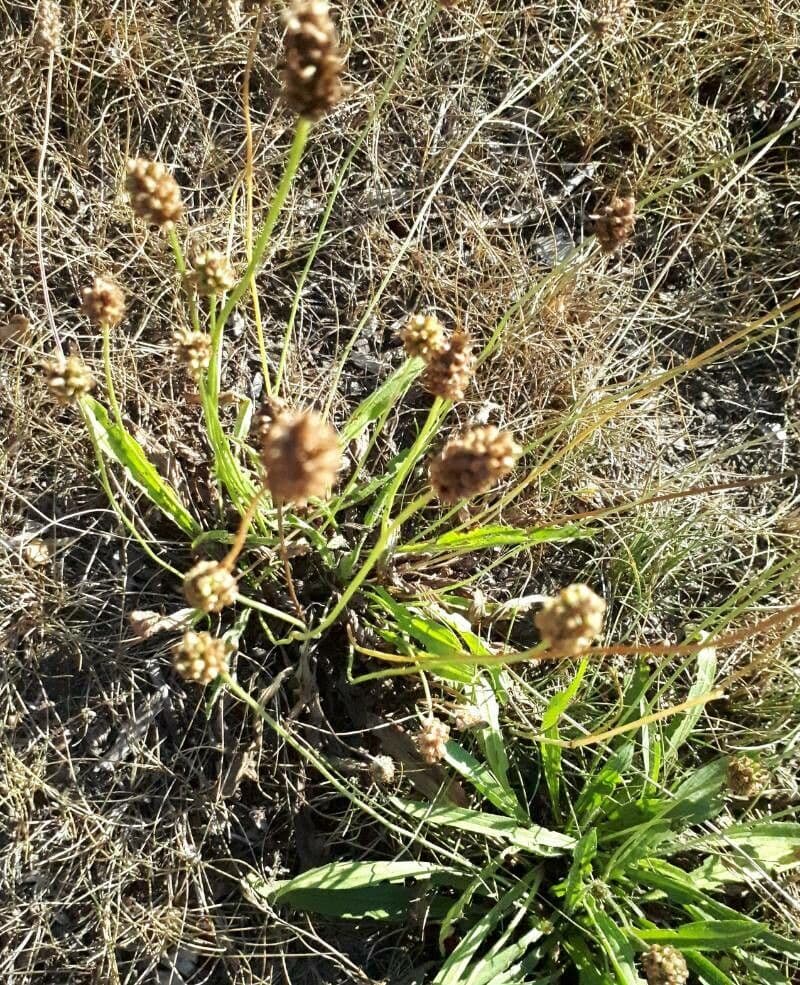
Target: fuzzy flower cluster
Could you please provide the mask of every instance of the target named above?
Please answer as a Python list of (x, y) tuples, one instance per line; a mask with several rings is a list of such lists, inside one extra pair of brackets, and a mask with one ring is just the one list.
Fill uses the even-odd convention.
[(426, 364), (422, 380), (425, 389), (434, 396), (454, 401), (463, 400), (467, 389), (474, 373), (474, 358), (471, 339), (468, 333), (458, 330), (448, 336), (440, 322), (434, 316), (415, 314), (401, 331), (400, 336), (407, 354), (411, 357), (421, 357)]
[(542, 638), (549, 648), (562, 651), (566, 654), (576, 654), (587, 648), (602, 633), (606, 604), (588, 585), (577, 583), (568, 586), (560, 591), (557, 596), (547, 600), (540, 611), (534, 617), (534, 623)]
[(304, 505), (310, 498), (325, 497), (335, 481), (342, 462), (338, 436), (331, 426), (313, 411), (296, 412), (282, 412), (268, 420), (262, 436), (260, 454), (265, 473), (265, 485), (276, 502)]
[(207, 685), (228, 669), (228, 646), (224, 640), (217, 638), (206, 632), (186, 631), (181, 641), (173, 647), (173, 665), (176, 672), (186, 680)]
[(454, 503), (486, 491), (500, 479), (512, 470), (521, 450), (510, 433), (491, 425), (471, 428), (447, 442), (441, 452), (431, 460), (429, 467), (429, 476), (432, 489), (439, 500), (445, 503)]

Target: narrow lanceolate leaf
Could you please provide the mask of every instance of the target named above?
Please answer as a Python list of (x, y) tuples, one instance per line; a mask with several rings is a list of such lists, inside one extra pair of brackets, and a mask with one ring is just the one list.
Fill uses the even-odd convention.
[(694, 950), (682, 952), (689, 967), (702, 985), (737, 985), (734, 981), (722, 971), (714, 961), (707, 958), (699, 952)]
[(597, 933), (598, 942), (606, 954), (613, 969), (618, 985), (642, 985), (642, 980), (638, 974), (633, 949), (624, 931), (592, 900), (591, 895), (585, 898), (585, 907)]
[(483, 917), (472, 924), (443, 964), (431, 985), (463, 985), (472, 971), (480, 967), (479, 951), (492, 933), (503, 923), (513, 926), (528, 911), (527, 903), (534, 894), (540, 877), (534, 869), (521, 878)]
[(786, 868), (796, 865), (800, 856), (800, 824), (788, 822), (761, 822), (752, 824), (734, 825), (719, 834), (699, 838), (688, 843), (687, 850), (702, 850), (714, 852), (691, 875), (700, 888), (716, 888), (728, 883), (752, 882), (763, 879)]
[(731, 920), (707, 920), (688, 923), (674, 929), (628, 929), (629, 936), (640, 939), (649, 944), (670, 945), (679, 949), (712, 950), (722, 950), (740, 945), (747, 941), (761, 936), (761, 928), (749, 920), (729, 919)]
[(447, 827), (511, 844), (538, 856), (558, 856), (575, 847), (575, 838), (537, 825), (520, 825), (514, 819), (464, 808), (450, 807), (432, 807), (427, 804), (391, 798), (394, 805), (419, 822), (439, 827)]
[[(455, 870), (429, 863), (399, 862), (347, 862), (334, 863), (310, 870), (293, 879), (269, 881), (250, 875), (245, 880), (245, 889), (254, 903), (262, 900), (273, 905), (285, 905), (302, 911), (349, 919), (366, 918), (384, 920), (405, 919), (413, 902), (419, 898), (420, 890), (407, 883), (431, 882), (462, 886), (466, 880)], [(451, 902), (448, 898), (437, 905), (438, 919), (444, 916)]]
[(504, 785), (486, 764), (480, 762), (455, 741), (450, 740), (446, 747), (444, 761), (475, 787), (478, 792), (507, 816), (515, 818), (521, 824), (527, 824), (527, 816), (511, 790)]
[(202, 531), (199, 524), (183, 505), (174, 489), (160, 474), (149, 460), (140, 444), (124, 429), (112, 421), (103, 405), (90, 396), (85, 396), (81, 402), (87, 420), (93, 429), (95, 437), (104, 454), (123, 468), (128, 477), (160, 510), (189, 536), (196, 536)]
[[(541, 726), (544, 736), (551, 739), (559, 739), (558, 723), (574, 699), (579, 688), (588, 665), (588, 659), (583, 659), (568, 687), (552, 697), (543, 714)], [(555, 743), (542, 743), (540, 753), (546, 782), (554, 815), (557, 820), (561, 817), (560, 799), (561, 795), (561, 778), (562, 758), (561, 747)]]
[(635, 747), (632, 742), (628, 742), (603, 763), (599, 764), (595, 772), (589, 777), (575, 805), (575, 814), (582, 826), (590, 823), (613, 793), (631, 766)]
[(406, 391), (425, 366), (421, 358), (415, 358), (409, 360), (398, 369), (380, 386), (372, 393), (355, 409), (342, 430), (342, 438), (345, 443), (352, 441), (385, 413), (389, 411)]
[[(672, 729), (666, 744), (665, 757), (667, 761), (674, 759), (681, 746), (686, 742), (705, 710), (702, 703), (682, 714)], [(710, 647), (702, 650), (697, 654), (697, 661), (696, 680), (688, 694), (689, 699), (699, 698), (708, 693), (713, 689), (717, 666), (716, 650)]]
[(572, 864), (566, 880), (563, 886), (565, 910), (567, 914), (573, 913), (582, 902), (585, 890), (592, 874), (592, 862), (597, 852), (597, 829), (590, 829), (578, 842), (574, 851)]
[(546, 527), (532, 530), (501, 525), (493, 525), (477, 528), (468, 532), (449, 532), (433, 540), (411, 545), (397, 547), (396, 552), (431, 553), (465, 553), (502, 546), (512, 546), (531, 545), (553, 541), (563, 541), (592, 536), (593, 530), (573, 524), (559, 527)]

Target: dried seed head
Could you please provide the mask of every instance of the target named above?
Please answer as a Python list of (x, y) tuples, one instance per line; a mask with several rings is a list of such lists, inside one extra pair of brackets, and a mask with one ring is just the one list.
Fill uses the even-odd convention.
[(635, 219), (635, 199), (629, 195), (623, 197), (615, 196), (609, 204), (602, 207), (599, 213), (589, 217), (595, 222), (595, 234), (603, 253), (613, 253), (630, 238), (634, 231)]
[(431, 717), (423, 723), (415, 738), (416, 744), (421, 757), (426, 763), (433, 765), (441, 761), (444, 757), (450, 732), (449, 726), (441, 720)]
[(196, 380), (207, 370), (210, 363), (211, 351), (211, 344), (209, 335), (202, 331), (196, 331), (186, 328), (178, 328), (173, 335), (174, 351), (177, 360), (184, 366), (191, 377)]
[(222, 565), (215, 561), (209, 560), (199, 562), (185, 575), (183, 585), (184, 596), (189, 605), (206, 613), (221, 611), (224, 607), (234, 605), (237, 597), (237, 582), (233, 575)]
[(207, 632), (186, 631), (182, 640), (173, 646), (173, 665), (176, 672), (186, 680), (204, 684), (210, 683), (222, 672), (227, 672), (229, 647), (224, 640), (214, 637)]
[(735, 797), (751, 798), (757, 795), (767, 786), (768, 773), (760, 763), (746, 756), (742, 755), (733, 757), (729, 760), (727, 777), (729, 790)]
[(456, 331), (446, 345), (430, 354), (427, 367), (423, 377), (423, 384), (426, 390), (433, 395), (454, 401), (462, 400), (474, 372), (474, 359), (472, 353), (470, 336), (466, 332)]
[(595, 34), (599, 36), (604, 36), (611, 33), (619, 33), (623, 31), (626, 21), (633, 11), (635, 6), (635, 0), (595, 0), (593, 7), (590, 25)]
[(334, 482), (341, 465), (341, 454), (337, 433), (313, 410), (293, 413), (283, 413), (276, 416), (262, 434), (261, 459), (266, 473), (265, 484), (276, 501), (301, 505), (313, 497), (324, 497)]
[(237, 282), (237, 278), (234, 270), (227, 257), (222, 253), (215, 250), (207, 250), (196, 256), (193, 261), (193, 269), (187, 277), (190, 284), (196, 288), (199, 294), (206, 296), (222, 294), (233, 289)]
[(495, 426), (474, 427), (448, 442), (438, 456), (433, 458), (429, 467), (430, 482), (436, 496), (444, 503), (454, 503), (486, 491), (513, 468), (515, 462), (521, 451), (509, 432), (501, 431)]
[(15, 314), (10, 317), (5, 324), (0, 325), (0, 343), (11, 341), (22, 342), (31, 330), (31, 324), (28, 318), (22, 314)]
[(557, 596), (547, 600), (540, 611), (535, 614), (534, 623), (542, 639), (551, 648), (563, 651), (567, 654), (576, 654), (590, 645), (594, 639), (602, 634), (606, 602), (585, 584), (577, 583), (562, 589)]
[(395, 764), (391, 757), (384, 755), (378, 755), (371, 760), (370, 765), (370, 774), (374, 782), (384, 786), (389, 786), (393, 784), (396, 778), (396, 769)]
[(409, 357), (421, 357), (428, 361), (434, 353), (438, 352), (445, 347), (445, 333), (443, 327), (436, 317), (415, 314), (400, 332), (400, 336), (406, 352)]
[(50, 559), (50, 552), (47, 543), (43, 540), (39, 538), (33, 538), (26, 543), (22, 549), (22, 555), (25, 562), (34, 567), (46, 565)]
[(343, 66), (336, 32), (326, 0), (295, 0), (286, 15), (286, 32), (281, 73), (284, 100), (292, 111), (305, 118), (316, 122), (337, 105), (342, 97), (341, 77)]
[(95, 387), (95, 382), (90, 372), (80, 358), (76, 356), (68, 356), (58, 355), (44, 363), (44, 368), (47, 375), (47, 384), (53, 396), (62, 404), (71, 404), (91, 391)]
[(94, 280), (92, 286), (84, 288), (82, 292), (82, 311), (88, 318), (93, 325), (100, 327), (114, 327), (122, 320), (125, 314), (125, 301), (123, 291), (115, 282), (108, 278), (98, 275)]
[(165, 229), (171, 228), (183, 215), (183, 207), (180, 190), (174, 178), (162, 163), (139, 158), (129, 160), (127, 167), (126, 187), (134, 214), (147, 222)]
[(653, 945), (643, 956), (642, 963), (648, 985), (686, 985), (689, 975), (687, 963), (682, 953), (671, 945)]
[(59, 6), (54, 0), (40, 0), (37, 12), (34, 36), (34, 43), (46, 53), (55, 52), (60, 48), (62, 24)]

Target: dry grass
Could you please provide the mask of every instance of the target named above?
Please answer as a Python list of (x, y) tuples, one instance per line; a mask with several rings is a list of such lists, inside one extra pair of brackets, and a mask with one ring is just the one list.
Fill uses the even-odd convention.
[[(251, 907), (237, 881), (246, 870), (293, 871), (381, 837), (223, 698), (210, 709), (170, 677), (164, 646), (133, 640), (126, 613), (177, 605), (176, 585), (129, 542), (93, 478), (90, 449), (69, 413), (52, 410), (34, 365), (58, 340), (99, 366), (99, 341), (77, 311), (78, 290), (99, 272), (137, 286), (113, 354), (118, 393), (131, 429), (185, 497), (209, 514), (218, 507), (185, 378), (167, 369), (172, 329), (182, 320), (167, 246), (132, 223), (121, 192), (125, 157), (142, 153), (165, 160), (188, 193), (190, 250), (241, 242), (244, 135), (239, 95), (254, 12), (246, 8), (240, 32), (224, 33), (215, 5), (175, 6), (157, 0), (62, 2), (63, 41), (51, 64), (32, 44), (33, 4), (0, 2), (0, 324), (17, 312), (30, 317), (32, 333), (0, 350), (0, 553), (1, 874), (0, 977), (11, 982), (418, 982), (426, 957), (420, 927), (329, 935), (305, 918), (292, 924)], [(299, 308), (286, 391), (308, 402), (329, 391), (341, 348), (364, 322), (333, 398), (339, 416), (402, 359), (394, 333), (410, 310), (429, 310), (485, 340), (512, 302), (543, 281), (513, 316), (460, 414), (506, 425), (556, 455), (592, 408), (699, 354), (751, 321), (800, 297), (800, 136), (790, 127), (800, 116), (800, 9), (794, 0), (647, 0), (623, 34), (594, 39), (583, 4), (465, 3), (436, 17), (349, 171)], [(652, 392), (608, 420), (532, 487), (518, 518), (540, 520), (623, 504), (636, 498), (797, 469), (799, 384), (796, 327), (790, 323)], [(548, 589), (578, 574), (606, 587), (618, 634), (675, 636), (747, 585), (753, 601), (779, 602), (797, 589), (797, 479), (789, 478), (612, 513), (592, 546), (518, 560), (494, 573), (497, 596)], [(275, 366), (295, 287), (334, 177), (388, 73), (425, 14), (418, 4), (359, 1), (336, 11), (349, 52), (350, 96), (316, 132), (259, 286), (270, 360)], [(709, 728), (709, 741), (723, 749), (756, 743), (779, 753), (798, 720), (798, 666), (788, 648), (769, 680), (743, 688)], [(289, 118), (275, 100), (279, 18), (268, 9), (255, 61), (252, 101), (257, 212), (267, 203), (290, 138)], [(584, 242), (602, 193), (629, 186), (645, 202), (632, 245), (609, 259)], [(225, 388), (258, 398), (260, 365), (248, 310), (227, 345)], [(251, 647), (238, 671), (257, 693), (282, 667), (281, 656)], [(32, 536), (45, 540), (51, 559), (34, 567), (22, 549)], [(416, 390), (393, 426), (403, 433), (426, 398)], [(357, 734), (328, 745), (343, 762), (361, 740)], [(323, 710), (335, 727), (353, 713), (342, 694), (340, 707)], [(162, 542), (173, 535), (146, 517)], [(576, 260), (551, 273), (572, 249)], [(768, 137), (763, 154), (746, 149)], [(278, 693), (275, 710), (294, 702)]]

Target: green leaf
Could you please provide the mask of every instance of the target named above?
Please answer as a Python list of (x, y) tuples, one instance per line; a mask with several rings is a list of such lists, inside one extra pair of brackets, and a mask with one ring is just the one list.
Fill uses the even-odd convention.
[(707, 920), (688, 923), (671, 930), (655, 929), (627, 929), (629, 937), (642, 939), (648, 944), (670, 945), (680, 949), (710, 950), (715, 951), (735, 947), (761, 935), (759, 926), (752, 921), (740, 919)]
[(201, 527), (182, 504), (176, 492), (159, 473), (149, 460), (140, 444), (124, 429), (112, 421), (103, 405), (89, 395), (81, 399), (81, 405), (99, 446), (107, 457), (122, 467), (128, 477), (163, 513), (187, 534), (193, 537), (200, 533)]
[[(409, 880), (416, 882), (430, 880), (462, 885), (465, 879), (455, 870), (429, 863), (396, 861), (392, 862), (337, 862), (310, 870), (290, 880), (267, 881), (250, 874), (244, 881), (251, 897), (259, 898), (273, 904), (285, 904), (295, 909), (348, 919), (366, 918), (387, 920), (407, 919), (409, 908), (420, 895), (419, 889), (405, 884)], [(450, 901), (440, 907), (441, 916), (445, 913)]]
[(575, 805), (575, 815), (582, 827), (590, 823), (602, 808), (622, 780), (632, 764), (635, 745), (629, 741), (601, 765), (587, 781)]
[(771, 932), (768, 927), (749, 917), (745, 917), (738, 911), (712, 898), (696, 886), (692, 875), (665, 861), (658, 859), (645, 859), (627, 873), (640, 884), (658, 890), (673, 903), (681, 905), (692, 916), (696, 917), (740, 920), (745, 919), (753, 926), (762, 942), (780, 953), (800, 956), (800, 941), (792, 940)]
[(708, 858), (691, 874), (700, 888), (717, 888), (727, 883), (754, 882), (768, 877), (786, 867), (795, 866), (800, 858), (800, 824), (785, 822), (756, 822), (751, 824), (732, 825), (719, 835), (706, 836), (693, 840), (686, 845), (687, 850), (715, 851), (721, 853)]
[[(665, 761), (674, 760), (680, 748), (690, 736), (705, 709), (702, 703), (696, 707), (691, 708), (682, 715), (670, 732), (665, 751)], [(716, 649), (709, 647), (700, 651), (697, 655), (697, 679), (687, 695), (689, 699), (698, 698), (708, 693), (713, 689), (717, 666)]]
[(703, 985), (737, 985), (732, 979), (719, 969), (718, 965), (697, 951), (688, 950), (683, 952), (685, 958), (689, 967)]
[(584, 892), (592, 874), (592, 862), (597, 852), (597, 834), (596, 829), (592, 829), (580, 838), (575, 848), (572, 863), (566, 880), (563, 885), (565, 910), (567, 914), (573, 913), (583, 901)]
[(642, 980), (637, 973), (633, 950), (625, 934), (605, 912), (599, 909), (590, 895), (585, 898), (585, 909), (596, 929), (599, 943), (607, 955), (615, 973), (617, 982), (621, 985), (641, 985)]
[[(579, 688), (588, 665), (588, 659), (584, 659), (579, 666), (570, 684), (562, 691), (554, 695), (549, 702), (543, 714), (541, 726), (544, 736), (551, 739), (559, 738), (558, 722), (574, 699)], [(557, 820), (561, 818), (560, 802), (562, 751), (558, 744), (541, 743), (540, 752), (545, 779), (549, 794), (554, 815)]]
[(502, 546), (513, 546), (530, 545), (554, 541), (565, 541), (594, 535), (592, 530), (574, 524), (561, 527), (550, 527), (531, 530), (501, 525), (491, 525), (477, 528), (467, 532), (448, 532), (431, 541), (397, 547), (397, 552), (430, 553), (446, 552), (456, 554), (465, 553)]
[[(488, 938), (505, 919), (509, 924), (501, 938), (501, 942), (506, 939), (514, 925), (528, 912), (527, 903), (534, 896), (541, 877), (537, 870), (532, 870), (521, 879), (480, 919), (475, 922), (466, 932), (442, 966), (431, 985), (464, 985), (471, 968), (478, 957), (478, 953)], [(517, 911), (509, 920), (507, 915), (515, 910)], [(537, 884), (531, 889), (532, 882)]]
[(356, 408), (342, 429), (342, 438), (344, 443), (349, 443), (355, 439), (384, 414), (388, 412), (406, 391), (425, 366), (424, 361), (418, 357), (407, 361), (400, 367)]
[(570, 836), (536, 825), (521, 826), (514, 819), (464, 808), (450, 807), (433, 807), (427, 804), (392, 798), (393, 804), (419, 822), (439, 827), (448, 827), (515, 845), (519, 848), (540, 856), (557, 856), (573, 849), (576, 843)]
[(591, 952), (584, 939), (576, 935), (568, 935), (562, 939), (563, 946), (569, 955), (578, 972), (579, 978), (579, 985), (614, 985), (614, 980), (609, 977), (603, 969), (597, 967), (597, 959)]
[(513, 793), (505, 787), (486, 764), (481, 763), (454, 740), (449, 740), (446, 746), (444, 761), (466, 779), (491, 803), (509, 817), (515, 818), (519, 823), (526, 824), (528, 819)]
[(724, 805), (724, 791), (727, 781), (727, 760), (720, 759), (692, 772), (676, 789), (664, 815), (672, 822), (680, 822), (680, 826), (687, 826), (691, 824), (697, 824), (717, 816)]

